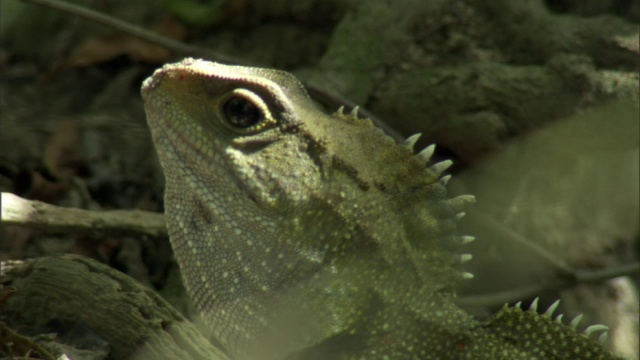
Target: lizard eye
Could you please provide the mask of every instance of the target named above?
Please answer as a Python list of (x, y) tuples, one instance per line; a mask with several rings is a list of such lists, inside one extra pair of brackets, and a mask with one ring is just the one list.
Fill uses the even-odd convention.
[(264, 119), (264, 115), (259, 107), (246, 98), (238, 96), (231, 97), (224, 103), (223, 108), (224, 115), (229, 124), (237, 128), (245, 129), (256, 125)]

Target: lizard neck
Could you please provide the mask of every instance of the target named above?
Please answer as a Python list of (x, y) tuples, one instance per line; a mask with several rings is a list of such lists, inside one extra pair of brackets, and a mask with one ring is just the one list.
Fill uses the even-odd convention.
[[(338, 252), (347, 252), (347, 247), (337, 245), (347, 239), (355, 248), (357, 236), (355, 227), (350, 227), (319, 200), (309, 199), (290, 211), (267, 211), (250, 198), (233, 177), (228, 175), (222, 180), (209, 178), (210, 173), (194, 170), (211, 164), (206, 156), (188, 158), (188, 166), (178, 166), (167, 171), (165, 202), (171, 204), (166, 210), (169, 233), (176, 257), (184, 274), (207, 274), (202, 276), (184, 276), (185, 286), (216, 340), (232, 353), (240, 351), (249, 343), (257, 344), (256, 338), (286, 328), (294, 328), (305, 332), (303, 338), (287, 342), (286, 346), (307, 344), (306, 338), (322, 339), (325, 334), (319, 335), (312, 330), (301, 328), (312, 324), (310, 312), (323, 319), (336, 319), (335, 314), (328, 314), (322, 309), (303, 311), (300, 304), (313, 303), (315, 299), (305, 297), (315, 293), (329, 281), (335, 281), (336, 286), (349, 289), (346, 285), (336, 285), (342, 281), (349, 282), (349, 276), (342, 275), (343, 264), (350, 260), (340, 259)], [(284, 312), (305, 312), (305, 324), (292, 325), (290, 316)], [(351, 319), (337, 321), (332, 328), (347, 326)], [(337, 296), (320, 303), (323, 307), (331, 301), (339, 301)], [(281, 302), (282, 297), (296, 299), (295, 303)], [(287, 339), (291, 340), (300, 334), (288, 334)], [(342, 308), (329, 308), (337, 314)], [(261, 342), (274, 343), (273, 338)], [(242, 327), (230, 326), (240, 323)]]

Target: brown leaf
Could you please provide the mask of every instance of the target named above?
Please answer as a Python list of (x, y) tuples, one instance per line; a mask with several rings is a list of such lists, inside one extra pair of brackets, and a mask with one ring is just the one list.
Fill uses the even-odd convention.
[(55, 131), (44, 148), (43, 160), (44, 164), (51, 174), (55, 176), (61, 183), (67, 184), (77, 175), (78, 171), (84, 160), (82, 155), (80, 146), (81, 138), (81, 131), (77, 123), (71, 120), (64, 120), (59, 122)]
[(33, 199), (49, 203), (54, 203), (60, 199), (68, 190), (69, 186), (67, 183), (55, 182), (49, 180), (39, 173), (35, 171), (31, 173), (31, 185), (28, 190), (24, 195), (32, 199)]
[[(64, 63), (61, 67), (75, 66), (76, 67), (85, 67), (109, 61), (119, 56), (126, 55), (135, 61), (143, 61), (153, 63), (160, 63), (168, 61), (171, 55), (171, 51), (165, 48), (131, 36), (123, 33), (115, 33), (89, 39), (83, 44), (78, 47)], [(183, 40), (186, 36), (186, 29), (179, 23), (172, 18), (167, 17), (158, 22), (152, 29), (153, 32), (176, 40)]]

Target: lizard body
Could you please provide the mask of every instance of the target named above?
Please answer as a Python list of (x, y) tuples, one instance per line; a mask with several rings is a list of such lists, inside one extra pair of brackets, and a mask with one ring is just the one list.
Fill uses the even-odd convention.
[[(188, 291), (215, 339), (232, 357), (239, 359), (556, 359), (554, 351), (572, 351), (586, 359), (614, 359), (602, 347), (576, 331), (536, 313), (508, 307), (486, 323), (480, 323), (452, 304), (453, 287), (462, 276), (457, 265), (468, 256), (460, 256), (455, 248), (471, 238), (454, 236), (455, 225), (472, 196), (447, 199), (445, 188), (448, 176), (441, 176), (451, 162), (428, 165), (433, 146), (413, 155), (414, 136), (400, 146), (366, 119), (357, 118), (357, 113), (328, 115), (316, 108), (299, 82), (288, 73), (275, 70), (223, 65), (189, 58), (180, 63), (165, 66), (144, 82), (142, 91), (151, 132), (166, 177), (165, 206), (170, 237)], [(538, 335), (561, 334), (566, 348), (554, 342), (546, 348)]]

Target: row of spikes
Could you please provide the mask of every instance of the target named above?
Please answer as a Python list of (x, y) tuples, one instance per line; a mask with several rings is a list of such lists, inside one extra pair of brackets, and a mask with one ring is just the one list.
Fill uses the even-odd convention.
[[(428, 168), (440, 178), (439, 181), (442, 185), (446, 185), (450, 179), (451, 175), (440, 177), (442, 173), (450, 167), (454, 162), (450, 160), (446, 160), (433, 164)], [(435, 144), (433, 144), (428, 146), (415, 155), (420, 161), (426, 164), (431, 160), (431, 158), (435, 151)], [(413, 152), (416, 143), (421, 136), (421, 133), (417, 133), (410, 136), (403, 142), (400, 145)], [(359, 106), (355, 106), (348, 114), (344, 114), (344, 106), (340, 106), (336, 112), (336, 114), (343, 115), (347, 115), (354, 118), (359, 118), (358, 114)], [(468, 197), (474, 197), (470, 195), (462, 195)]]
[[(443, 172), (449, 168), (453, 164), (453, 160), (444, 160), (430, 166), (429, 169), (440, 178), (438, 182), (442, 185), (446, 186), (452, 175), (441, 176)], [(435, 151), (435, 144), (433, 144), (428, 146), (415, 155), (417, 159), (426, 164), (426, 163), (430, 162), (431, 158)], [(403, 142), (400, 145), (413, 152), (416, 143), (421, 136), (421, 133), (417, 133), (410, 136)], [(355, 118), (359, 118), (358, 114), (359, 106), (355, 106), (348, 114), (344, 114), (344, 106), (340, 106), (336, 112), (336, 114), (349, 116)], [(466, 203), (475, 198), (471, 195), (462, 195), (453, 200), (457, 199), (462, 200)], [(465, 216), (463, 214), (459, 217)]]
[[(448, 205), (457, 212), (454, 218), (456, 222), (460, 221), (465, 215), (464, 209), (466, 205), (475, 201), (474, 195), (461, 195), (446, 201)], [(429, 166), (429, 170), (436, 174), (439, 178), (438, 182), (445, 187), (451, 178), (451, 175), (442, 176), (442, 173), (450, 167), (454, 162), (450, 160), (445, 160), (436, 163)], [(431, 158), (435, 152), (436, 144), (431, 144), (413, 156), (423, 163), (428, 164), (431, 160)], [(421, 132), (408, 137), (405, 141), (399, 145), (413, 152), (415, 145), (421, 136)], [(461, 245), (467, 244), (474, 241), (476, 237), (470, 236), (459, 236), (458, 239)], [(472, 259), (472, 255), (466, 253), (460, 255), (460, 263), (466, 263)], [(473, 279), (474, 275), (468, 272), (461, 272), (462, 279)]]
[[(461, 195), (454, 198), (447, 200), (448, 205), (457, 212), (453, 219), (458, 223), (465, 215), (464, 208), (467, 204), (475, 201), (474, 195)], [(443, 187), (446, 186), (451, 178), (451, 175), (440, 176), (453, 164), (453, 160), (445, 160), (436, 163), (429, 166), (429, 170), (438, 176), (438, 181)], [(416, 154), (416, 158), (423, 163), (428, 164), (431, 160), (436, 148), (435, 144), (431, 144)], [(421, 136), (421, 132), (410, 136), (403, 142), (399, 145), (413, 152), (415, 145)], [(475, 241), (475, 237), (466, 235), (457, 237), (460, 245), (468, 244)], [(465, 253), (460, 255), (460, 263), (466, 263), (472, 259), (472, 254)], [(359, 106), (355, 106), (347, 115), (355, 118), (359, 118), (358, 114)], [(475, 278), (473, 274), (469, 272), (461, 272), (461, 279), (468, 280)], [(338, 114), (345, 115), (343, 105), (335, 112)]]
[[(452, 175), (439, 176), (454, 163), (450, 160), (445, 160), (429, 166), (429, 169), (440, 177), (439, 182), (445, 187)], [(608, 327), (602, 324), (596, 324), (587, 327), (583, 334), (587, 337), (598, 331), (603, 331), (598, 338), (598, 342), (605, 343), (608, 337)], [(415, 155), (418, 159), (424, 163), (429, 163), (435, 151), (435, 143), (428, 146)], [(474, 197), (471, 195), (462, 195), (455, 198), (448, 200), (454, 208), (461, 208), (467, 203), (473, 201)], [(413, 151), (414, 147), (421, 135), (422, 134), (418, 133), (407, 138), (401, 145), (411, 151)], [(552, 318), (560, 303), (560, 298), (552, 304), (548, 308), (543, 315)], [(583, 317), (582, 313), (573, 319), (568, 325), (576, 330)], [(466, 244), (475, 240), (474, 236), (460, 236), (461, 244)], [(537, 296), (529, 307), (529, 311), (537, 312), (539, 299)], [(472, 259), (472, 254), (462, 254), (460, 257), (462, 264)], [(563, 314), (558, 314), (554, 320), (556, 323), (563, 324)], [(462, 272), (462, 279), (472, 279), (474, 274)], [(456, 216), (458, 221), (466, 214), (461, 211)], [(518, 302), (514, 307), (522, 309), (521, 302)], [(357, 117), (357, 106), (351, 114)]]
[[(584, 332), (584, 336), (588, 337), (595, 332), (600, 331), (604, 331), (597, 339), (602, 343), (606, 342), (608, 336), (608, 332), (609, 328), (602, 324), (595, 324), (597, 325), (592, 325), (586, 328)], [(543, 316), (548, 316), (546, 317), (552, 318), (554, 313), (558, 307), (560, 303), (560, 299), (559, 299), (549, 306), (549, 308), (544, 312)], [(583, 314), (580, 314), (573, 319), (569, 324), (570, 327), (576, 329), (580, 323), (583, 317)], [(537, 313), (538, 307), (539, 298), (537, 296), (533, 301), (529, 307), (528, 311), (532, 311)], [(563, 314), (560, 314), (555, 317), (554, 322), (564, 325), (563, 320)], [(514, 308), (522, 309), (522, 302), (519, 302), (514, 305)], [(508, 307), (508, 303), (503, 306)]]

